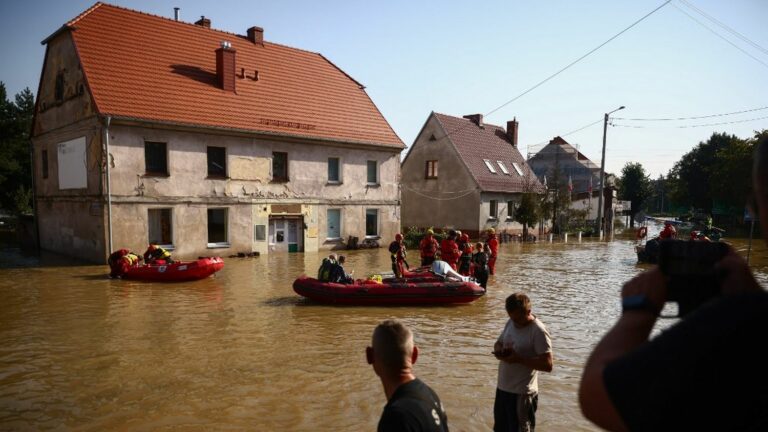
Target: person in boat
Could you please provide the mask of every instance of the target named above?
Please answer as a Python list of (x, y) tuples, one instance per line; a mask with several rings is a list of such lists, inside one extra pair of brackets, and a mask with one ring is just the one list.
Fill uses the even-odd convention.
[(471, 280), (468, 276), (463, 276), (454, 270), (448, 262), (440, 260), (436, 260), (432, 263), (430, 271), (434, 274), (449, 280), (452, 280), (464, 282)]
[(330, 277), (330, 282), (346, 284), (350, 284), (354, 282), (352, 275), (347, 273), (343, 267), (346, 261), (345, 255), (339, 255), (336, 264), (331, 266)]
[(663, 230), (659, 233), (659, 238), (663, 240), (666, 239), (674, 239), (678, 236), (676, 230), (670, 221), (665, 221)]
[(421, 240), (419, 246), (421, 261), (421, 266), (429, 266), (436, 259), (436, 255), (439, 249), (439, 245), (437, 241), (434, 237), (434, 230), (431, 228), (429, 228), (426, 233), (425, 237)]
[(175, 262), (171, 257), (171, 253), (165, 249), (159, 246), (154, 244), (150, 244), (144, 254), (144, 259), (145, 263), (150, 265), (155, 264), (157, 265), (172, 264)]
[(414, 343), (412, 331), (398, 320), (386, 320), (378, 325), (373, 332), (371, 345), (366, 348), (366, 358), (381, 381), (387, 401), (379, 421), (377, 431), (384, 432), (416, 431), (433, 432), (448, 432), (448, 426), (446, 412), (436, 392), (414, 375), (413, 367), (418, 358), (419, 350)]
[(458, 271), (461, 275), (470, 277), (471, 273), (472, 253), (473, 249), (472, 245), (469, 240), (469, 236), (466, 234), (462, 234), (459, 241), (458, 246), (460, 254), (459, 262), (458, 267)]
[(121, 249), (114, 252), (108, 257), (108, 263), (110, 267), (110, 278), (117, 278), (121, 277), (133, 267), (136, 267), (141, 263), (142, 257), (126, 249)]
[(526, 431), (534, 432), (535, 422), (535, 414), (538, 403), (538, 371), (551, 372), (553, 368), (553, 358), (551, 338), (544, 324), (531, 313), (532, 307), (529, 297), (522, 293), (514, 293), (506, 298), (505, 307), (509, 319), (500, 335), (494, 344), (493, 351), (494, 355), (499, 361), (497, 385), (494, 407), (494, 431), (507, 431), (511, 432)]
[(495, 270), (495, 265), (498, 254), (498, 240), (496, 236), (494, 228), (489, 228), (487, 232), (487, 242), (486, 240), (487, 251), (489, 255), (488, 268), (489, 266), (489, 274), (494, 276)]
[(472, 266), (475, 279), (476, 279), (481, 287), (486, 288), (489, 276), (488, 261), (489, 258), (482, 242), (477, 242), (475, 246), (476, 251), (472, 256)]
[[(622, 313), (614, 325), (595, 346), (584, 368), (579, 391), (579, 401), (583, 415), (602, 428), (613, 431), (630, 430), (768, 430), (768, 420), (766, 416), (768, 376), (760, 370), (760, 361), (753, 349), (764, 340), (768, 322), (768, 294), (755, 279), (746, 261), (732, 249), (714, 267), (721, 277), (719, 294), (652, 338), (651, 334), (669, 294), (668, 280), (657, 266), (644, 272), (625, 283), (621, 291)], [(759, 221), (764, 242), (768, 242), (768, 140), (755, 143), (755, 158), (752, 182), (757, 203), (751, 210)], [(740, 379), (735, 379), (734, 372), (755, 370)], [(696, 290), (697, 285), (678, 288)]]
[(327, 282), (331, 281), (331, 274), (333, 269), (338, 263), (336, 254), (332, 253), (326, 258), (324, 258), (318, 270), (318, 274), (317, 279), (322, 282)]
[(456, 243), (456, 233), (454, 230), (450, 230), (447, 238), (443, 239), (441, 243), (440, 250), (440, 259), (448, 263), (455, 270), (457, 269), (457, 265), (459, 254), (458, 247)]
[(403, 278), (404, 274), (405, 268), (410, 268), (406, 260), (406, 249), (403, 241), (403, 237), (401, 233), (396, 233), (394, 242), (391, 242), (388, 249), (391, 255), (392, 267), (395, 278)]

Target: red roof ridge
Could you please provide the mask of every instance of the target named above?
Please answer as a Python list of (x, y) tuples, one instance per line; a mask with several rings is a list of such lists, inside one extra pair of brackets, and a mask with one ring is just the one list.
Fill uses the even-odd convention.
[[(71, 27), (72, 26), (80, 20), (92, 12), (96, 9), (106, 4), (101, 2), (97, 2), (89, 8), (84, 11), (77, 16), (66, 23), (65, 26)], [(106, 5), (109, 6), (111, 5)]]

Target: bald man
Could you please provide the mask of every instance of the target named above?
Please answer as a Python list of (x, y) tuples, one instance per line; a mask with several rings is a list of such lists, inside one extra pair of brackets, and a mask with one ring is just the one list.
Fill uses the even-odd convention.
[(373, 333), (372, 345), (366, 348), (367, 360), (381, 380), (387, 401), (378, 425), (378, 432), (400, 432), (405, 431), (422, 432), (448, 432), (447, 416), (438, 396), (433, 390), (414, 375), (413, 367), (418, 357), (419, 350), (414, 344), (412, 332), (403, 324), (396, 320), (387, 320), (378, 325)]

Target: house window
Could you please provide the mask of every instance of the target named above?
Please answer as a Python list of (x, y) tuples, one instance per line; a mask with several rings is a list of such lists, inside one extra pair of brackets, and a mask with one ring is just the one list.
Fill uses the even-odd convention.
[(508, 201), (507, 204), (507, 214), (508, 212), (507, 219), (509, 220), (513, 220), (515, 216), (516, 205), (514, 201)]
[(378, 224), (378, 209), (366, 209), (366, 237), (378, 237), (379, 233)]
[(254, 225), (254, 241), (266, 241), (266, 225)]
[(153, 244), (161, 245), (165, 247), (173, 245), (172, 228), (172, 209), (148, 209), (148, 243)]
[(426, 169), (425, 178), (428, 179), (436, 179), (438, 175), (438, 161), (436, 160), (428, 160), (430, 161), (426, 161)]
[(513, 162), (513, 166), (517, 172), (520, 176), (523, 176), (523, 172), (521, 168), (517, 163)]
[(328, 183), (341, 183), (340, 170), (340, 159), (337, 157), (328, 158)]
[(49, 174), (48, 165), (48, 154), (47, 150), (42, 150), (41, 158), (42, 168), (42, 177), (43, 179), (47, 179)]
[(496, 173), (496, 171), (492, 164), (490, 160), (486, 159), (483, 159), (484, 162), (487, 167), (491, 173)]
[(228, 247), (228, 209), (224, 208), (212, 208), (207, 210), (208, 222), (208, 247)]
[(145, 142), (145, 170), (147, 175), (168, 175), (167, 162), (167, 144), (163, 142)]
[(272, 168), (273, 172), (273, 181), (278, 182), (288, 182), (288, 154), (284, 152), (273, 152)]
[(378, 165), (377, 161), (368, 160), (367, 163), (367, 184), (378, 184)]
[(327, 239), (337, 239), (341, 238), (341, 232), (340, 228), (341, 218), (341, 209), (327, 209)]
[(497, 163), (501, 169), (501, 170), (504, 174), (509, 175), (509, 172), (507, 168), (502, 161), (497, 161)]
[(223, 147), (213, 147), (209, 146), (207, 149), (208, 175), (210, 177), (226, 177), (226, 149)]
[(65, 79), (64, 70), (57, 73), (55, 84), (54, 93), (55, 101), (59, 102), (63, 101), (64, 97), (65, 83)]
[(490, 203), (490, 208), (489, 217), (495, 219), (498, 217), (498, 201), (496, 200), (491, 200)]

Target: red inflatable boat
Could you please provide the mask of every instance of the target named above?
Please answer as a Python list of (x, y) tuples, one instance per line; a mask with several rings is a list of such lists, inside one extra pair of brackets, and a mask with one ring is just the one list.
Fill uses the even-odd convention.
[(383, 283), (367, 280), (357, 280), (352, 284), (344, 284), (325, 282), (303, 276), (299, 277), (293, 284), (294, 291), (298, 294), (317, 302), (336, 304), (363, 305), (432, 304), (469, 303), (485, 295), (485, 289), (473, 282), (446, 281), (425, 275), (425, 278), (409, 278), (403, 281), (385, 279)]
[(179, 261), (172, 264), (164, 265), (142, 265), (137, 267), (133, 267), (120, 277), (127, 279), (160, 282), (178, 282), (202, 279), (207, 277), (222, 269), (224, 265), (223, 260), (219, 257), (202, 257), (195, 261)]

